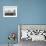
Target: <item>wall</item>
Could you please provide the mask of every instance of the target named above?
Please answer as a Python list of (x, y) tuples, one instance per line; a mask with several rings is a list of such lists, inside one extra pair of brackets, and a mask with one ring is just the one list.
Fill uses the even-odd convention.
[[(18, 19), (16, 18), (7, 18), (3, 17), (3, 6), (10, 6), (8, 5), (13, 6), (11, 5), (16, 6), (17, 5), (18, 7), (18, 0), (13, 0), (15, 1), (11, 0), (0, 0), (0, 44), (7, 44), (9, 42), (8, 38), (8, 34), (11, 32), (16, 32), (16, 36), (17, 34), (17, 27)], [(17, 38), (15, 42), (17, 43), (17, 41), (18, 43)]]
[[(15, 32), (16, 32), (17, 35), (18, 30), (17, 29), (17, 25), (20, 24), (46, 24), (46, 0), (13, 0), (15, 1), (11, 0), (0, 0), (0, 44), (7, 44), (8, 42), (7, 35), (8, 37), (9, 32), (12, 32), (10, 31)], [(18, 7), (18, 17), (16, 18), (4, 18), (3, 15), (3, 6), (4, 6), (6, 5), (10, 6), (8, 5), (17, 5)], [(17, 39), (16, 42), (17, 44)]]

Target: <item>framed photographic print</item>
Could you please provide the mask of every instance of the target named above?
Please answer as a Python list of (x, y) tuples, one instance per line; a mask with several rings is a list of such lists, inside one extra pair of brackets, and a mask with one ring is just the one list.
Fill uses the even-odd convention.
[(3, 6), (3, 17), (17, 17), (17, 6)]
[(19, 24), (18, 27), (18, 42), (22, 42), (20, 41), (24, 40), (28, 41), (26, 40), (37, 41), (46, 41), (46, 25), (44, 24)]

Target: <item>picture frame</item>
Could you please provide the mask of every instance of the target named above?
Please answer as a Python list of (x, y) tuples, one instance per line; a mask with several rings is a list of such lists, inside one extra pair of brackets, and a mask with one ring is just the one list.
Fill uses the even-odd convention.
[(17, 6), (3, 6), (3, 17), (17, 17)]
[[(22, 40), (26, 40), (37, 41), (46, 41), (46, 24), (18, 24), (18, 40), (19, 44)], [(21, 39), (22, 36), (26, 36), (24, 35), (22, 35), (21, 31), (24, 31), (22, 30), (27, 31), (28, 29), (28, 36), (30, 36), (33, 38), (28, 37), (30, 38), (26, 39), (24, 37)], [(36, 32), (37, 33), (34, 32), (35, 30)], [(33, 32), (32, 34), (30, 33)], [(29, 34), (30, 34), (31, 35), (29, 35)], [(36, 38), (36, 36), (37, 36), (37, 37)]]

